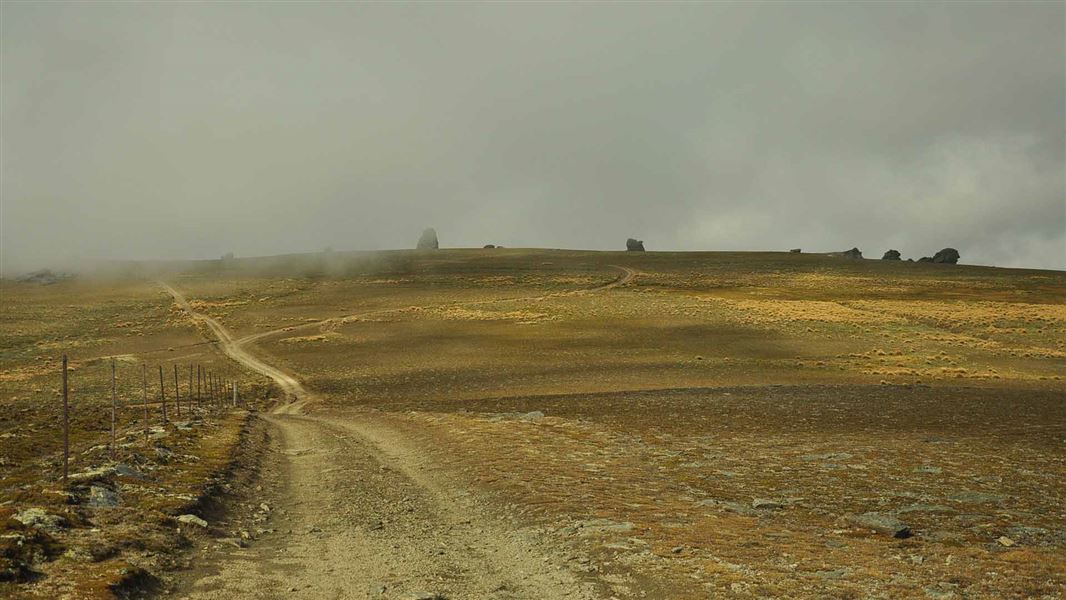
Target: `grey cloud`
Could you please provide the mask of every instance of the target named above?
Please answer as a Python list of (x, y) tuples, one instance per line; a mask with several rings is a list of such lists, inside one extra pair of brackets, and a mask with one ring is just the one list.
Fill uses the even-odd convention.
[(213, 257), (227, 251), (250, 255), (334, 248), (409, 248), (423, 227), (436, 226), (444, 246), (508, 245), (618, 249), (629, 235), (646, 240), (649, 249), (841, 249), (857, 245), (873, 256), (892, 246), (914, 257), (955, 245), (967, 262), (1066, 269), (1066, 7), (1060, 3), (1026, 4), (444, 4), (4, 4), (2, 8), (2, 259), (5, 270), (82, 257)]

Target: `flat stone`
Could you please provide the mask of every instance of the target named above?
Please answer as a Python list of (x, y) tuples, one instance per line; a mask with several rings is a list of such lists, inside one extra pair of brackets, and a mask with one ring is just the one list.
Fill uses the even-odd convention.
[(70, 482), (77, 483), (84, 483), (106, 479), (115, 474), (115, 470), (114, 467), (102, 467), (78, 473), (71, 474), (68, 478)]
[(838, 453), (815, 454), (809, 454), (800, 456), (800, 459), (806, 461), (819, 461), (823, 460), (838, 461), (844, 461), (849, 460), (854, 457), (851, 453), (845, 452), (836, 452)]
[(938, 474), (942, 473), (942, 468), (929, 465), (922, 465), (911, 470), (916, 473)]
[(784, 508), (785, 504), (782, 502), (774, 500), (762, 498), (758, 498), (752, 501), (752, 508), (759, 510), (776, 510)]
[(847, 521), (853, 525), (864, 528), (891, 535), (896, 538), (901, 539), (911, 537), (912, 533), (909, 527), (902, 523), (899, 519), (887, 514), (875, 512), (869, 512), (859, 515), (851, 515), (847, 517)]
[(748, 516), (756, 516), (758, 513), (748, 505), (738, 502), (718, 500), (716, 499), (706, 499), (697, 502), (697, 506), (708, 507), (715, 507), (723, 509), (727, 511)]
[(618, 522), (607, 519), (591, 519), (593, 520), (582, 521), (575, 524), (575, 532), (583, 536), (605, 533), (620, 532), (627, 532), (634, 529), (635, 525), (630, 522)]
[(114, 469), (115, 475), (122, 477), (128, 477), (136, 479), (147, 479), (147, 475), (136, 469), (128, 465), (121, 463), (115, 465)]
[(905, 514), (913, 512), (936, 514), (950, 514), (956, 512), (954, 509), (942, 505), (917, 503), (906, 506), (895, 511), (898, 514)]
[(1002, 495), (971, 491), (966, 491), (954, 495), (949, 498), (958, 502), (980, 504), (993, 503), (1001, 503), (1005, 501), (1006, 497)]
[(188, 524), (193, 524), (203, 528), (207, 528), (208, 524), (205, 520), (195, 515), (191, 514), (184, 514), (177, 517), (177, 521)]
[(49, 513), (43, 509), (39, 508), (28, 508), (14, 515), (13, 518), (24, 525), (45, 531), (54, 532), (66, 525), (66, 519), (62, 516)]

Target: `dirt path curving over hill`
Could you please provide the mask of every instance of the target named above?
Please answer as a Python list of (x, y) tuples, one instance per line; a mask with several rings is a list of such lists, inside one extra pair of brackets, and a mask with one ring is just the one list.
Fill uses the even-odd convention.
[[(469, 302), (451, 302), (424, 306), (420, 308), (436, 308), (456, 306), (478, 306), (511, 302), (532, 301), (542, 300), (547, 298), (603, 291), (629, 284), (636, 278), (637, 272), (630, 268), (617, 265), (608, 265), (621, 271), (618, 277), (606, 283), (585, 289), (510, 298), (501, 298)], [(351, 318), (377, 316), (401, 311), (406, 308), (388, 308), (323, 319), (304, 324), (275, 329), (246, 336), (234, 341), (239, 345), (244, 345), (285, 333), (315, 328), (322, 328)]]
[(301, 402), (286, 404), (265, 419), (272, 425), (273, 446), (262, 472), (270, 530), (250, 548), (234, 549), (211, 560), (184, 577), (177, 596), (195, 599), (264, 598), (464, 598), (477, 599), (566, 598), (589, 600), (597, 598), (594, 584), (580, 581), (565, 565), (565, 558), (532, 535), (505, 525), (480, 506), (469, 493), (452, 485), (442, 471), (431, 467), (410, 441), (389, 431), (368, 414), (312, 416), (298, 414), (309, 394), (296, 379), (246, 352), (219, 321), (196, 311), (182, 294), (164, 282), (159, 283), (187, 313), (208, 325), (227, 355), (249, 368), (272, 378), (289, 394), (301, 397)]
[(219, 341), (221, 350), (232, 359), (254, 371), (271, 378), (285, 393), (290, 398), (305, 401), (310, 395), (295, 378), (272, 366), (260, 360), (242, 348), (240, 344), (234, 340), (227, 329), (215, 319), (203, 313), (195, 311), (184, 295), (165, 282), (159, 281), (159, 285), (165, 289), (174, 299), (176, 303), (194, 319), (204, 322)]

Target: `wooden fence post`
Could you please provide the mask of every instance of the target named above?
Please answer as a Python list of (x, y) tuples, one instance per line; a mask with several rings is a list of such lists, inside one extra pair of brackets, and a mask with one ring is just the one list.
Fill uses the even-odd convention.
[(159, 365), (159, 372), (160, 394), (162, 409), (162, 423), (165, 427), (167, 423), (167, 408), (165, 396), (165, 388), (163, 370), (162, 365)]
[(196, 383), (196, 397), (197, 407), (201, 406), (201, 366), (197, 364), (196, 369), (197, 380)]
[(145, 444), (149, 445), (149, 413), (147, 391), (147, 377), (146, 364), (142, 363), (142, 382), (143, 404), (143, 420)]
[(190, 362), (189, 369), (189, 375), (188, 396), (189, 400), (188, 405), (190, 414), (192, 414), (192, 400), (193, 392), (192, 394), (193, 386), (193, 366)]
[(117, 407), (116, 386), (116, 360), (112, 357), (111, 366), (111, 402), (110, 453), (113, 459), (115, 455), (116, 437), (116, 411)]
[(177, 364), (173, 365), (174, 369), (174, 379), (175, 399), (175, 403), (177, 418), (180, 419), (181, 417), (180, 400), (179, 377), (178, 372), (178, 368)]
[(68, 389), (68, 360), (67, 355), (63, 355), (62, 362), (63, 402), (63, 479), (64, 485), (67, 483), (69, 471), (69, 412)]

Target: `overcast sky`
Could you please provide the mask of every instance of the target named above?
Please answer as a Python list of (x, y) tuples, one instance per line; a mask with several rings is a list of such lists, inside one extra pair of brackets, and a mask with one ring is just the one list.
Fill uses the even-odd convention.
[(2, 3), (2, 20), (2, 260), (5, 273), (82, 258), (212, 258), (229, 251), (244, 256), (306, 251), (413, 247), (423, 227), (437, 227), (442, 247), (485, 245), (621, 249), (630, 235), (645, 240), (648, 250), (842, 250), (856, 245), (872, 258), (893, 247), (914, 259), (951, 245), (970, 263), (1066, 269), (1066, 3), (825, 4), (508, 4), (172, 3)]

